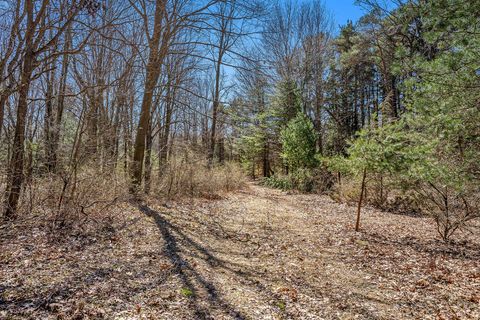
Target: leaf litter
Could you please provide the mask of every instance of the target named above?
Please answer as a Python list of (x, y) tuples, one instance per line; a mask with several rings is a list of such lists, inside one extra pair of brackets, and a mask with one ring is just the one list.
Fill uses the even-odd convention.
[(50, 234), (29, 220), (3, 225), (0, 231), (0, 319), (480, 319), (480, 238), (470, 235), (461, 235), (455, 243), (445, 244), (437, 238), (430, 218), (396, 215), (369, 208), (364, 209), (361, 233), (353, 232), (355, 208), (337, 203), (326, 196), (291, 194), (252, 184), (248, 188), (213, 199), (185, 199), (166, 203), (151, 197), (140, 203), (121, 203), (113, 223), (113, 232), (85, 237), (72, 236), (63, 241), (55, 241)]

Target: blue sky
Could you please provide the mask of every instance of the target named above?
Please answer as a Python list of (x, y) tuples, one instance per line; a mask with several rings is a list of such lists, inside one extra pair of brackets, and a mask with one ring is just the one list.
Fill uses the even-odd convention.
[(355, 0), (325, 0), (326, 7), (332, 12), (335, 22), (335, 26), (338, 28), (339, 25), (345, 25), (349, 19), (355, 22), (362, 16), (366, 13), (361, 7), (354, 4)]

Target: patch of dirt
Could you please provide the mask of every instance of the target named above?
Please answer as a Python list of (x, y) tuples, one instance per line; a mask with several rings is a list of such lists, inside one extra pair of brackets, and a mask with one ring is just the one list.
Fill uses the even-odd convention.
[(54, 244), (44, 231), (19, 225), (4, 225), (0, 230), (0, 319), (305, 319), (480, 319), (480, 239), (465, 235), (457, 244), (446, 245), (438, 240), (431, 219), (395, 215), (368, 208), (363, 211), (362, 233), (353, 232), (355, 208), (336, 203), (326, 196), (290, 194), (251, 184), (248, 189), (229, 194), (219, 200), (195, 199), (166, 203), (151, 199), (139, 205), (122, 204), (118, 213), (122, 221), (108, 237), (77, 239)]

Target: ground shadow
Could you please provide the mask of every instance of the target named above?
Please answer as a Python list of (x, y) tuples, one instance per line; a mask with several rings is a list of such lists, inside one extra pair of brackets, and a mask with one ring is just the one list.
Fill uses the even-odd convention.
[[(197, 251), (200, 254), (196, 256), (203, 259), (211, 266), (221, 266), (225, 267), (225, 262), (217, 258), (207, 249), (186, 235), (164, 218), (159, 212), (152, 209), (144, 205), (140, 205), (139, 210), (148, 216), (153, 218), (165, 242), (163, 249), (163, 253), (171, 262), (173, 266), (175, 274), (179, 276), (183, 286), (189, 294), (194, 312), (196, 318), (200, 319), (211, 318), (211, 308), (219, 310), (224, 314), (230, 316), (234, 319), (245, 319), (241, 312), (222, 298), (214, 284), (206, 279), (187, 261), (182, 256), (182, 249), (178, 242), (188, 245), (188, 249)], [(206, 292), (206, 302), (203, 298), (200, 291)], [(202, 302), (205, 302), (208, 307), (202, 306)]]
[(381, 233), (371, 231), (366, 233), (368, 241), (384, 245), (388, 245), (397, 248), (409, 249), (409, 248), (421, 253), (427, 254), (433, 257), (438, 256), (448, 256), (455, 259), (478, 261), (480, 258), (480, 243), (466, 242), (457, 242), (446, 243), (438, 239), (420, 239), (413, 236), (399, 237), (397, 239), (393, 239)]

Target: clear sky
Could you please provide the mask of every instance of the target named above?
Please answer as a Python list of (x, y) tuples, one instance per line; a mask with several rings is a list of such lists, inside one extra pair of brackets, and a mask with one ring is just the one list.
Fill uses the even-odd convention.
[(335, 26), (338, 28), (339, 25), (345, 25), (349, 19), (355, 22), (362, 16), (366, 13), (363, 8), (354, 4), (355, 0), (325, 0), (325, 3), (328, 9), (332, 12), (335, 22)]

